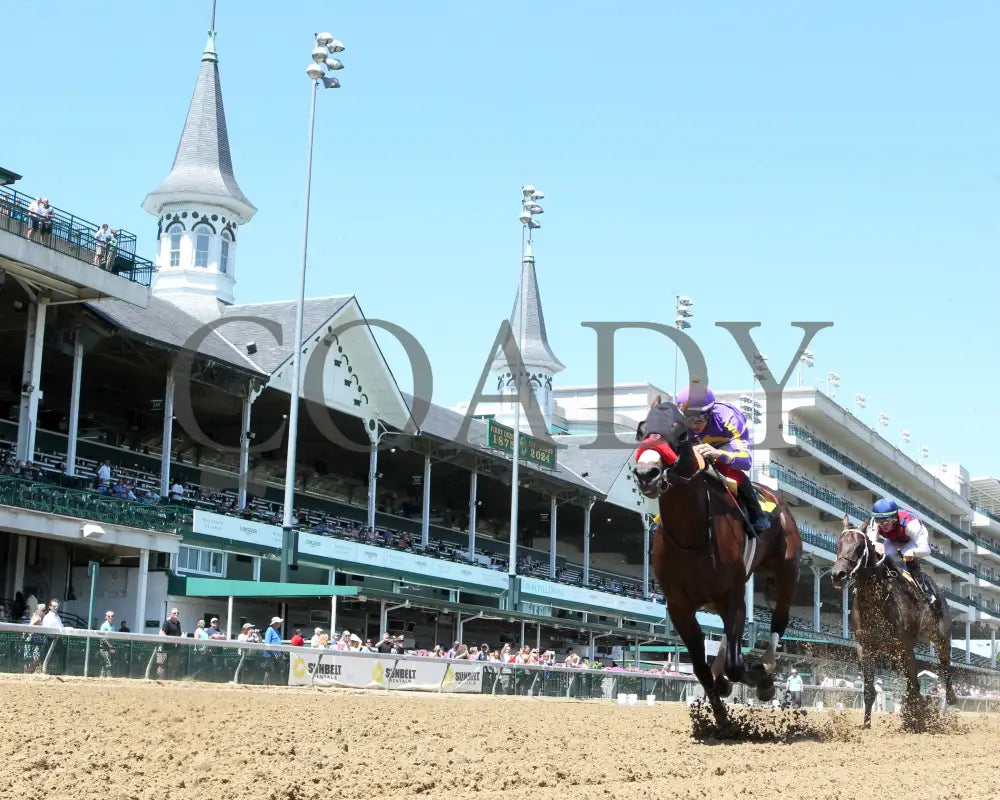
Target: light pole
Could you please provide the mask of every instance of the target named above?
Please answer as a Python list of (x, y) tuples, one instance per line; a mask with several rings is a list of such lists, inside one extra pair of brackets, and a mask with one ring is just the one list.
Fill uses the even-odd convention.
[(800, 366), (798, 371), (797, 382), (798, 387), (802, 387), (802, 367), (810, 368), (813, 367), (815, 362), (813, 353), (809, 350), (805, 350), (800, 357), (799, 362)]
[(307, 261), (314, 125), (317, 89), (321, 82), (325, 88), (340, 88), (340, 82), (326, 73), (343, 69), (343, 64), (333, 55), (344, 51), (344, 45), (330, 34), (325, 32), (315, 35), (315, 45), (311, 53), (313, 62), (305, 69), (312, 82), (307, 157), (307, 168), (302, 255), (296, 312), (295, 333), (293, 343), (288, 436), (282, 528), (282, 554), (280, 568), (280, 581), (288, 582), (291, 563), (294, 557), (293, 526), (293, 510), (296, 470), (299, 399), (301, 392), (301, 349), (303, 333), (303, 317)]
[[(695, 302), (688, 296), (678, 295), (676, 298), (676, 312), (675, 325), (679, 331), (691, 328), (691, 323), (688, 321), (695, 313), (691, 310)], [(677, 394), (679, 346), (675, 346), (674, 398), (676, 399)]]
[(831, 371), (827, 373), (827, 382), (828, 396), (832, 399), (835, 395), (835, 389), (840, 386), (840, 376), (835, 372)]
[[(520, 422), (522, 399), (522, 386), (526, 384), (522, 368), (522, 359), (525, 317), (524, 280), (519, 282), (518, 297), (518, 326), (517, 335), (518, 363), (512, 366), (515, 396), (512, 453), (512, 471), (508, 574), (509, 578), (508, 597), (508, 610), (516, 610), (517, 595), (516, 591), (517, 571), (519, 479)], [(538, 201), (544, 198), (544, 194), (529, 184), (522, 187), (522, 209), (518, 218), (521, 223), (521, 260), (523, 277), (523, 264), (531, 252), (532, 232), (542, 226), (534, 217), (544, 212)]]

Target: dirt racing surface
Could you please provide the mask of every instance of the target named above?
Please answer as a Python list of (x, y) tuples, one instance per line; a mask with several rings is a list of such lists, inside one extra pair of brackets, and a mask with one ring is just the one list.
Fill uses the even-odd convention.
[[(99, 800), (271, 799), (457, 797), (671, 798), (870, 798), (885, 793), (918, 800), (994, 797), (1000, 756), (997, 746), (1000, 719), (975, 715), (953, 715), (933, 733), (902, 733), (897, 717), (877, 716), (871, 731), (859, 731), (859, 713), (811, 712), (792, 721), (757, 719), (754, 726), (779, 731), (778, 742), (694, 739), (691, 712), (681, 705), (619, 707), (609, 702), (518, 698), (369, 693), (314, 689), (215, 687), (176, 683), (106, 682), (30, 676), (0, 678), (0, 798)], [(760, 709), (758, 715), (788, 714)]]

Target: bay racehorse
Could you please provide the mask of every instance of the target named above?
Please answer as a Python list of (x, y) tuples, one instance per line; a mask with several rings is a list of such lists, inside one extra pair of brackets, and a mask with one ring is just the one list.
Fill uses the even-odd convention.
[(945, 699), (949, 705), (957, 702), (951, 680), (951, 613), (943, 595), (931, 576), (924, 573), (925, 580), (931, 584), (935, 599), (933, 605), (913, 582), (907, 571), (879, 552), (862, 530), (851, 528), (845, 515), (842, 533), (836, 544), (836, 560), (830, 572), (833, 585), (840, 589), (849, 579), (854, 581), (854, 597), (850, 613), (850, 621), (864, 683), (864, 726), (870, 728), (872, 707), (875, 699), (874, 674), (877, 661), (905, 672), (907, 684), (907, 701), (916, 709), (921, 698), (914, 649), (919, 638), (924, 638), (934, 644), (946, 690)]
[[(686, 417), (676, 405), (656, 398), (647, 420), (638, 426), (635, 478), (643, 495), (658, 499), (660, 521), (653, 543), (652, 563), (656, 579), (666, 599), (669, 616), (690, 655), (694, 669), (720, 725), (728, 719), (722, 699), (730, 694), (733, 681), (756, 687), (758, 699), (766, 702), (774, 698), (773, 671), (777, 647), (786, 628), (797, 582), (802, 545), (798, 528), (783, 500), (759, 486), (774, 505), (771, 528), (757, 535), (756, 550), (748, 567), (743, 560), (747, 538), (744, 515), (723, 479), (695, 453)], [(746, 669), (741, 648), (746, 616), (745, 585), (750, 573), (774, 580), (776, 604), (771, 617), (771, 637), (762, 663)], [(711, 666), (706, 659), (704, 636), (695, 614), (701, 608), (722, 618), (724, 633)]]

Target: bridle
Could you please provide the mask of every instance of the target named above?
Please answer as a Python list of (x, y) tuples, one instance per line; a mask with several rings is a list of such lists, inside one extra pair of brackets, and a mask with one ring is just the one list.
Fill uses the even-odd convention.
[[(863, 556), (856, 559), (854, 566), (847, 575), (845, 581), (849, 581), (853, 579), (855, 575), (862, 567), (866, 567), (871, 559), (872, 545), (867, 536), (863, 531), (853, 528), (846, 528), (843, 533), (856, 533), (861, 537), (864, 544), (864, 552)], [(883, 564), (887, 558), (884, 553), (872, 566), (873, 569), (877, 568)]]
[[(660, 473), (655, 480), (659, 496), (668, 491), (672, 486), (687, 484), (700, 474), (703, 470), (696, 469), (691, 475), (685, 476), (675, 471), (683, 459), (661, 435), (655, 433), (647, 436), (641, 442), (634, 455), (634, 459), (638, 463), (640, 456), (647, 451), (655, 451), (660, 457), (661, 462)], [(679, 449), (689, 444), (689, 433), (685, 430), (678, 439), (677, 444)]]

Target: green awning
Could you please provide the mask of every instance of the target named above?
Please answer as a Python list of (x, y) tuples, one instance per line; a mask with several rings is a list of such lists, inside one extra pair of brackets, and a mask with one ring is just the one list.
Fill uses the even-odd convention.
[(358, 595), (358, 586), (336, 586), (325, 584), (303, 584), (241, 580), (172, 576), (169, 581), (168, 591), (174, 595), (197, 597), (236, 597), (261, 599), (272, 598), (321, 597), (346, 596), (354, 597)]

